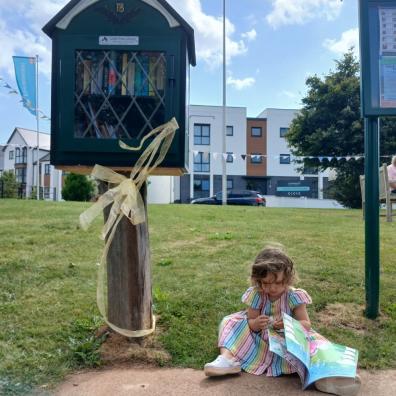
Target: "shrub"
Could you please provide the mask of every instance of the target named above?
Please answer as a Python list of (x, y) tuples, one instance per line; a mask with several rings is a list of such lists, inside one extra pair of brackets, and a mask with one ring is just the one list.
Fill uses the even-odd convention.
[(1, 177), (0, 178), (0, 197), (5, 198), (17, 198), (18, 186), (14, 172), (10, 170), (11, 171), (4, 171)]
[(67, 201), (89, 201), (93, 197), (95, 188), (93, 182), (86, 177), (88, 176), (71, 173), (66, 177), (64, 186), (62, 190), (62, 194), (63, 198)]

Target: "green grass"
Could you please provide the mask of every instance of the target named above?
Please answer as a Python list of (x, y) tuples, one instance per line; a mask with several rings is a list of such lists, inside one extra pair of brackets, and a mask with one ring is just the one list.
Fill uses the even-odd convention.
[[(162, 331), (157, 333), (161, 343), (172, 356), (172, 365), (199, 368), (216, 354), (217, 327), (222, 316), (244, 308), (239, 299), (248, 285), (249, 264), (265, 242), (274, 241), (284, 244), (296, 263), (300, 278), (300, 285), (312, 295), (314, 303), (309, 309), (315, 328), (333, 340), (360, 349), (360, 367), (375, 368), (396, 367), (396, 246), (395, 242), (396, 224), (381, 221), (381, 309), (384, 315), (380, 321), (369, 321), (366, 331), (358, 332), (336, 323), (325, 325), (317, 320), (321, 313), (334, 303), (364, 305), (364, 224), (358, 211), (195, 206), (177, 205), (154, 205), (149, 207), (149, 221), (155, 308)], [(96, 265), (101, 253), (102, 242), (98, 239), (102, 220), (98, 219), (88, 233), (76, 228), (78, 216), (90, 204), (44, 202), (13, 200), (0, 200), (0, 315), (2, 322), (0, 333), (0, 389), (9, 394), (25, 394), (34, 387), (58, 382), (69, 372), (79, 367), (94, 367), (100, 363), (97, 351), (100, 341), (92, 336), (101, 322), (96, 306)]]

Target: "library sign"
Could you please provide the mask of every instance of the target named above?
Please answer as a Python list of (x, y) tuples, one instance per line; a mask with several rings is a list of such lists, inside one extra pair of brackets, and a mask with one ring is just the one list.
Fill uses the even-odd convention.
[(377, 116), (387, 116), (396, 115), (396, 0), (383, 0), (379, 1), (365, 0), (359, 0), (360, 31), (361, 73), (362, 116), (366, 117)]
[(144, 144), (141, 152), (124, 151), (119, 146), (120, 139), (130, 146), (138, 146), (145, 135), (158, 126), (175, 117), (180, 126), (166, 157), (156, 174), (181, 174), (186, 171), (188, 162), (187, 114), (188, 70), (190, 65), (195, 66), (194, 31), (175, 10), (164, 0), (71, 0), (42, 30), (53, 40), (52, 63), (51, 163), (58, 166), (92, 166), (96, 164), (117, 168), (132, 167), (148, 144)]

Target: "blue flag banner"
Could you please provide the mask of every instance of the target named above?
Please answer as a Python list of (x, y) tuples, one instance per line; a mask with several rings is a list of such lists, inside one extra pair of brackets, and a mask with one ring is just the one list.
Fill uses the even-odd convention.
[(13, 56), (14, 65), (17, 84), (20, 94), (23, 100), (23, 104), (28, 110), (31, 114), (36, 115), (36, 106), (37, 108), (36, 99), (36, 57), (27, 57)]

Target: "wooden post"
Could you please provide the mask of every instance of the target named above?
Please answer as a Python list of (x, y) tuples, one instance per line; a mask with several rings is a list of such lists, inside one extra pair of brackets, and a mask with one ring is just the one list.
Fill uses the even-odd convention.
[[(149, 241), (147, 211), (147, 187), (145, 182), (140, 191), (145, 205), (146, 217), (146, 222), (135, 226), (125, 217), (120, 221), (109, 249), (107, 258), (108, 310), (108, 318), (110, 322), (121, 328), (129, 330), (140, 330), (152, 328), (152, 308), (151, 279)], [(111, 207), (104, 209), (104, 217), (106, 221)], [(107, 183), (100, 183), (99, 190), (107, 189)]]

